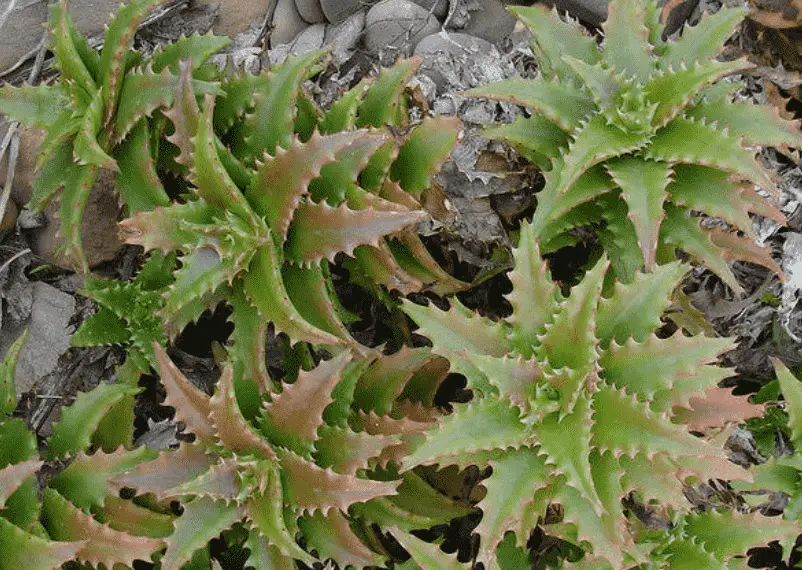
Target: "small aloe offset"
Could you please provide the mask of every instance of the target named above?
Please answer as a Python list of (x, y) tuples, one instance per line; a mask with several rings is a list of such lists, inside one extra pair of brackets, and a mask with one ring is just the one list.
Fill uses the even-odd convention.
[[(739, 527), (738, 548), (756, 545), (797, 531), (793, 525), (762, 518), (760, 525), (732, 514), (712, 515), (684, 518), (683, 485), (688, 478), (748, 478), (748, 472), (728, 462), (724, 451), (689, 433), (701, 428), (741, 421), (757, 411), (715, 385), (732, 371), (712, 365), (720, 354), (734, 347), (731, 338), (686, 337), (680, 330), (668, 337), (657, 335), (663, 311), (670, 305), (670, 295), (688, 268), (676, 261), (647, 274), (639, 272), (631, 285), (617, 284), (608, 298), (601, 295), (608, 262), (601, 260), (565, 298), (551, 278), (537, 248), (535, 227), (523, 224), (519, 246), (514, 251), (513, 289), (508, 298), (514, 308), (511, 316), (497, 323), (475, 314), (455, 300), (449, 312), (405, 302), (404, 309), (433, 343), (433, 352), (451, 360), (452, 369), (465, 375), (475, 396), (421, 436), (407, 438), (414, 450), (402, 461), (405, 469), (427, 464), (492, 466), (493, 472), (485, 484), (488, 493), (479, 505), (484, 514), (477, 531), (481, 540), (477, 560), (496, 569), (495, 550), (509, 530), (522, 545), (550, 503), (560, 503), (566, 513), (561, 523), (544, 525), (544, 531), (584, 548), (601, 565), (588, 567), (624, 569), (650, 561), (654, 568), (691, 569), (721, 568), (728, 557), (746, 552), (722, 546), (718, 552), (711, 542), (683, 538), (707, 531), (723, 544), (730, 529)], [(653, 500), (669, 509), (676, 529), (657, 542), (639, 536), (626, 515), (621, 500), (632, 493), (647, 504)]]
[[(158, 504), (180, 499), (184, 511), (165, 540), (167, 548), (160, 560), (162, 570), (177, 570), (210, 541), (234, 525), (244, 524), (248, 534), (244, 546), (251, 552), (246, 565), (259, 570), (294, 567), (294, 559), (310, 565), (333, 557), (343, 569), (380, 565), (388, 556), (370, 525), (391, 522), (406, 529), (430, 527), (471, 511), (432, 491), (413, 472), (400, 476), (393, 468), (409, 449), (401, 437), (421, 432), (431, 423), (434, 412), (431, 398), (448, 371), (447, 362), (424, 349), (406, 349), (393, 355), (372, 360), (353, 359), (348, 350), (308, 371), (301, 371), (296, 381), (269, 395), (252, 421), (246, 420), (235, 400), (232, 365), (226, 363), (214, 394), (210, 397), (194, 386), (174, 365), (161, 347), (154, 343), (159, 372), (167, 394), (166, 404), (176, 408), (176, 415), (196, 437), (194, 444), (183, 443), (177, 450), (167, 450), (108, 481), (111, 494), (127, 487), (140, 495), (150, 494)], [(300, 533), (304, 538), (305, 549), (295, 538)]]
[[(304, 97), (300, 83), (318, 69), (321, 52), (302, 57), (290, 57), (284, 64), (260, 75), (235, 74), (221, 85), (222, 99), (207, 93), (201, 107), (197, 103), (188, 63), (182, 63), (174, 104), (165, 114), (174, 125), (166, 143), (173, 148), (174, 168), (186, 172), (188, 201), (139, 213), (120, 223), (122, 238), (147, 250), (180, 251), (182, 264), (167, 292), (163, 311), (171, 336), (223, 298), (233, 306), (235, 322), (267, 320), (294, 342), (360, 347), (344, 326), (327, 265), (340, 252), (358, 257), (361, 268), (375, 276), (380, 284), (400, 287), (414, 280), (418, 289), (429, 284), (454, 289), (464, 285), (450, 277), (433, 260), (411, 229), (426, 216), (417, 199), (449, 154), (459, 135), (460, 122), (452, 118), (426, 118), (405, 136), (393, 134), (386, 126), (406, 116), (404, 86), (418, 60), (403, 62), (381, 74), (369, 87), (365, 81), (347, 93), (323, 115)], [(264, 343), (243, 330), (237, 341), (254, 347)], [(267, 327), (251, 326), (248, 330), (262, 336)]]
[[(731, 102), (731, 97), (742, 85), (723, 78), (751, 66), (744, 60), (718, 61), (715, 56), (749, 10), (724, 6), (714, 15), (705, 15), (696, 27), (687, 27), (676, 42), (664, 42), (656, 3), (639, 0), (613, 0), (610, 4), (601, 47), (576, 24), (571, 24), (538, 7), (516, 7), (509, 9), (534, 35), (532, 46), (541, 68), (536, 80), (510, 79), (468, 91), (467, 95), (513, 102), (532, 110), (532, 116), (488, 129), (484, 135), (510, 142), (545, 171), (546, 187), (540, 192), (533, 224), (544, 254), (575, 242), (569, 230), (587, 225), (595, 230), (620, 279), (630, 282), (641, 267), (651, 270), (655, 264), (670, 261), (679, 248), (704, 263), (736, 291), (741, 291), (725, 260), (737, 259), (757, 263), (781, 273), (768, 252), (755, 246), (749, 211), (783, 222), (783, 215), (756, 192), (756, 185), (777, 197), (775, 185), (768, 173), (758, 163), (750, 146), (800, 147), (799, 123), (782, 120), (770, 107)], [(723, 219), (733, 230), (701, 227), (693, 211)], [(747, 233), (747, 238), (738, 237), (737, 230)]]
[[(81, 226), (88, 197), (101, 168), (117, 172), (117, 189), (121, 199), (132, 212), (169, 204), (169, 199), (157, 175), (151, 145), (151, 128), (146, 118), (158, 109), (171, 106), (177, 80), (177, 62), (179, 58), (194, 58), (196, 75), (202, 75), (200, 68), (207, 58), (229, 43), (229, 39), (212, 35), (184, 37), (156, 52), (146, 60), (132, 46), (137, 27), (148, 12), (160, 4), (163, 0), (133, 0), (119, 10), (109, 24), (100, 53), (91, 48), (72, 20), (66, 0), (60, 0), (52, 5), (48, 27), (51, 37), (50, 45), (60, 77), (53, 85), (24, 86), (17, 88), (7, 85), (0, 87), (0, 112), (29, 126), (47, 130), (37, 161), (38, 175), (34, 183), (30, 208), (42, 211), (55, 196), (60, 195), (61, 232), (66, 253), (77, 269), (88, 270), (81, 238)], [(197, 93), (217, 93), (219, 89), (216, 83), (192, 78)]]

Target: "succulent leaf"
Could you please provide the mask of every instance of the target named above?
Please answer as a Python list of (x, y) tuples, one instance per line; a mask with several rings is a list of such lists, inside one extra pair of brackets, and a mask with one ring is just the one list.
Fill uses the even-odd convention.
[(52, 541), (27, 533), (19, 527), (0, 517), (0, 545), (2, 545), (2, 556), (0, 556), (0, 570), (11, 570), (21, 568), (29, 568), (33, 570), (50, 570), (74, 559), (77, 554), (89, 541), (67, 542)]
[(167, 549), (161, 563), (162, 570), (178, 570), (189, 560), (196, 551), (206, 546), (208, 542), (230, 527), (238, 520), (241, 507), (235, 503), (227, 504), (220, 501), (214, 501), (204, 496), (193, 500), (185, 505), (183, 515), (177, 519), (173, 534), (165, 540), (167, 544)]

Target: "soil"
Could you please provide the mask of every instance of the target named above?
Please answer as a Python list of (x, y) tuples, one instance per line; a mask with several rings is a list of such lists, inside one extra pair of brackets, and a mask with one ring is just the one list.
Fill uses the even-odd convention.
[[(417, 101), (437, 114), (456, 114), (466, 123), (466, 138), (437, 179), (437, 191), (428, 195), (426, 207), (437, 221), (425, 242), (452, 275), (469, 282), (481, 275), (483, 283), (458, 296), (465, 305), (493, 318), (507, 315), (511, 308), (503, 297), (511, 287), (505, 272), (510, 266), (511, 233), (534, 209), (543, 177), (508, 148), (477, 136), (481, 123), (510, 120), (520, 110), (511, 105), (464, 99), (458, 92), (513, 75), (532, 76), (538, 67), (523, 30), (511, 27), (500, 39), (498, 31), (508, 20), (482, 11), (482, 4), (471, 0), (450, 0), (448, 12), (433, 13), (439, 3), (423, 2), (427, 25), (457, 33), (480, 34), (477, 40), (494, 44), (478, 53), (426, 49), (424, 69), (412, 82)], [(22, 403), (17, 411), (43, 439), (62, 406), (109, 377), (125, 356), (121, 348), (69, 348), (69, 335), (95, 308), (78, 293), (83, 277), (61, 266), (53, 247), (37, 246), (53, 221), (32, 215), (20, 200), (16, 224), (4, 223), (0, 237), (0, 355), (26, 326), (31, 332), (21, 363), (24, 379), (17, 381)], [(734, 368), (736, 374), (724, 382), (739, 394), (756, 392), (775, 376), (768, 357), (780, 357), (790, 368), (802, 366), (802, 310), (799, 305), (802, 276), (802, 173), (799, 154), (763, 149), (760, 158), (778, 177), (783, 195), (778, 205), (789, 221), (785, 226), (765, 219), (754, 219), (759, 242), (770, 249), (786, 275), (784, 280), (758, 266), (737, 262), (731, 265), (746, 294), (738, 299), (708, 270), (697, 268), (687, 278), (684, 290), (693, 305), (707, 317), (717, 335), (738, 337), (738, 348), (725, 356), (725, 364)], [(219, 6), (172, 1), (138, 33), (139, 46), (148, 49), (186, 33), (217, 28), (236, 35), (227, 55), (237, 64), (255, 71), (290, 54), (332, 45), (331, 65), (306, 87), (320, 105), (327, 106), (342, 91), (399, 54), (412, 54), (416, 46), (400, 42), (391, 52), (365, 49), (365, 8), (346, 15), (340, 22), (318, 23), (320, 34), (299, 17), (291, 39), (282, 45), (271, 40), (271, 29), (288, 33), (284, 22), (274, 22), (275, 3), (263, 0), (222, 0)], [(741, 96), (774, 105), (789, 118), (801, 117), (802, 31), (775, 25), (777, 18), (766, 17), (746, 21), (727, 47), (730, 52), (747, 55), (756, 65)], [(413, 333), (393, 337), (404, 317), (389, 313), (381, 303), (365, 304), (366, 292), (347, 282), (347, 269), (334, 267), (336, 289), (345, 306), (360, 317), (352, 326), (354, 336), (366, 345), (396, 348), (403, 342), (425, 342)], [(224, 306), (186, 329), (171, 348), (171, 357), (198, 382), (212, 384), (219, 374), (212, 353), (213, 342), (224, 343), (230, 331)], [(179, 436), (169, 408), (159, 405), (164, 395), (154, 377), (145, 377), (137, 410), (136, 442), (166, 448)], [(141, 251), (131, 245), (93, 256), (92, 248), (109, 247), (102, 234), (87, 243), (94, 274), (126, 280), (135, 272)], [(479, 522), (476, 517), (467, 517), (420, 535), (426, 539), (445, 535), (444, 549), (468, 560), (472, 551), (471, 532)], [(556, 279), (569, 282), (597, 246), (589, 236), (582, 245), (552, 256), (550, 263)], [(732, 428), (728, 444), (734, 460), (748, 464), (766, 460), (749, 430)], [(30, 180), (30, 150), (11, 137), (0, 149), (17, 169), (14, 179), (18, 186)], [(695, 23), (703, 11), (718, 9), (715, 0), (673, 2), (672, 25), (678, 30), (683, 21)], [(705, 485), (690, 493), (696, 505), (739, 502), (727, 489)], [(601, 8), (596, 0), (561, 0), (560, 5), (593, 25), (599, 22)], [(454, 375), (439, 395), (442, 406), (471, 398), (462, 380)], [(530, 545), (543, 565), (563, 546), (541, 534), (534, 534)], [(486, 473), (471, 469), (452, 478), (456, 483), (451, 492), (470, 495)], [(752, 567), (789, 568), (772, 547), (752, 551)], [(14, 40), (29, 52), (39, 44), (42, 28), (31, 24)], [(34, 61), (15, 61), (0, 76), (13, 82), (29, 75)], [(279, 340), (271, 338), (267, 349), (269, 371), (277, 377), (281, 375)], [(796, 0), (765, 3), (771, 10), (783, 13), (783, 23), (797, 18)], [(46, 60), (39, 79), (53, 77)], [(4, 25), (4, 0), (0, 0), (0, 36)], [(113, 226), (114, 209), (105, 208), (108, 223)], [(782, 509), (775, 496), (766, 508)], [(6, 179), (7, 166), (0, 168), (0, 184)], [(37, 18), (10, 10), (11, 17)], [(95, 22), (88, 33), (100, 33)]]

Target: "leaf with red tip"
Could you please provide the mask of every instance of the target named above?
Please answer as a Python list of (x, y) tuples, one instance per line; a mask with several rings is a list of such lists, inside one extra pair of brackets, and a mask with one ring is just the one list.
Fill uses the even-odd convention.
[(167, 394), (164, 404), (175, 408), (175, 419), (184, 422), (188, 430), (202, 441), (213, 441), (215, 437), (215, 430), (209, 418), (211, 408), (209, 396), (193, 385), (175, 365), (161, 346), (154, 342), (153, 347), (158, 365), (160, 378)]
[(380, 416), (389, 414), (392, 410), (396, 399), (404, 389), (405, 385), (422, 366), (435, 357), (428, 348), (418, 348), (410, 349), (404, 345), (401, 350), (391, 355), (376, 359), (360, 378), (355, 391), (353, 405), (356, 409), (367, 412), (374, 411)]
[(406, 85), (419, 69), (423, 62), (423, 57), (418, 56), (397, 61), (395, 65), (382, 69), (378, 75), (368, 88), (359, 105), (356, 126), (361, 127), (369, 126), (378, 127), (385, 125), (399, 126), (406, 121), (406, 101), (402, 95)]
[(214, 395), (209, 401), (209, 419), (213, 425), (215, 436), (228, 451), (243, 454), (254, 454), (269, 459), (275, 459), (276, 455), (272, 447), (259, 436), (243, 417), (239, 410), (233, 388), (233, 369), (229, 363), (223, 370)]
[(409, 552), (415, 562), (421, 570), (464, 570), (464, 565), (457, 560), (457, 557), (452, 554), (447, 554), (440, 549), (438, 545), (426, 542), (408, 533), (404, 532), (397, 528), (388, 529), (405, 550)]
[(346, 365), (351, 356), (347, 350), (329, 361), (323, 361), (311, 371), (300, 370), (296, 381), (292, 384), (284, 384), (281, 393), (271, 395), (272, 402), (264, 405), (260, 428), (263, 434), (275, 444), (292, 449), (301, 455), (312, 451), (312, 442), (317, 439), (317, 431), (323, 424), (323, 414), (326, 407), (334, 400), (331, 394), (334, 387), (341, 379)]
[(45, 527), (52, 538), (62, 541), (75, 541), (89, 540), (87, 544), (78, 550), (75, 556), (79, 561), (95, 566), (102, 564), (110, 569), (116, 564), (132, 566), (135, 560), (151, 561), (151, 555), (163, 548), (163, 540), (148, 537), (131, 535), (127, 533), (114, 530), (78, 509), (53, 489), (45, 488), (44, 495), (42, 519)]
[(109, 480), (109, 488), (118, 491), (123, 488), (134, 488), (139, 494), (154, 493), (159, 500), (169, 496), (170, 490), (194, 479), (206, 473), (215, 462), (215, 458), (207, 453), (204, 448), (199, 445), (192, 445), (184, 444), (174, 451), (162, 451), (156, 459), (141, 464), (126, 472), (116, 476)]
[(728, 424), (741, 424), (747, 419), (764, 415), (765, 407), (749, 403), (748, 396), (734, 396), (729, 388), (716, 388), (707, 389), (704, 398), (694, 397), (689, 400), (690, 408), (675, 408), (672, 420), (675, 423), (686, 425), (690, 431), (703, 432), (708, 430), (721, 428)]
[(83, 248), (81, 236), (81, 229), (84, 213), (89, 196), (99, 171), (97, 166), (72, 164), (64, 174), (64, 185), (61, 195), (59, 210), (59, 216), (61, 224), (60, 232), (65, 246), (65, 253), (80, 271), (88, 274), (89, 266)]
[(346, 509), (353, 503), (364, 502), (374, 497), (394, 495), (399, 481), (384, 482), (361, 479), (351, 475), (339, 475), (330, 470), (323, 469), (290, 451), (281, 451), (280, 462), (286, 500), (297, 506), (299, 510), (312, 512), (321, 511), (325, 514), (332, 508)]
[(388, 139), (384, 134), (371, 134), (364, 130), (328, 135), (314, 134), (307, 142), (303, 143), (296, 139), (287, 149), (279, 149), (274, 157), (265, 155), (264, 163), (258, 165), (250, 186), (246, 191), (248, 201), (255, 212), (266, 219), (269, 227), (283, 240), (295, 212), (303, 196), (307, 195), (310, 181), (319, 175), (323, 166), (336, 160), (337, 153), (349, 148), (358, 149), (366, 145), (374, 150), (379, 148)]
[(175, 133), (165, 138), (178, 147), (180, 152), (173, 160), (191, 169), (192, 163), (192, 146), (191, 139), (196, 135), (199, 123), (200, 113), (192, 83), (192, 73), (191, 62), (185, 60), (178, 63), (179, 70), (175, 96), (171, 107), (164, 111), (164, 115), (173, 123)]
[(0, 468), (0, 510), (5, 505), (6, 501), (29, 477), (37, 472), (43, 464), (43, 462), (35, 459), (28, 460)]
[(145, 536), (153, 538), (164, 538), (172, 534), (175, 516), (154, 511), (139, 505), (130, 500), (109, 495), (106, 499), (102, 513), (105, 518), (109, 527), (116, 530), (139, 536)]
[(299, 526), (310, 547), (316, 549), (321, 558), (336, 560), (342, 569), (348, 567), (361, 568), (368, 566), (378, 566), (383, 563), (386, 557), (372, 551), (354, 534), (349, 525), (349, 520), (338, 510), (330, 510), (327, 515), (317, 513), (303, 517), (299, 521)]
[(714, 228), (709, 231), (710, 238), (713, 244), (720, 248), (720, 255), (727, 260), (734, 260), (745, 261), (757, 264), (767, 268), (780, 276), (781, 281), (786, 278), (779, 264), (772, 258), (770, 249), (759, 246), (752, 237), (739, 237), (736, 232), (726, 231), (718, 228)]
[(348, 428), (337, 428), (324, 425), (319, 431), (319, 438), (315, 443), (315, 451), (314, 455), (316, 463), (324, 468), (330, 468), (337, 473), (347, 475), (355, 475), (359, 469), (367, 469), (371, 458), (379, 458), (386, 448), (398, 445), (401, 441), (400, 436), (378, 435), (372, 435), (365, 432), (355, 432)]

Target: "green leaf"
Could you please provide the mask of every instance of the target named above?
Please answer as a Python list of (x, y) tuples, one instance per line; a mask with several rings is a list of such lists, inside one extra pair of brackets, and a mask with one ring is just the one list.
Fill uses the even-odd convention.
[(774, 183), (755, 160), (754, 152), (743, 148), (738, 140), (716, 126), (708, 124), (701, 120), (697, 121), (690, 118), (677, 117), (657, 133), (643, 152), (645, 158), (667, 162), (698, 164), (720, 168), (739, 174), (768, 190), (774, 189)]
[(51, 570), (66, 562), (73, 560), (79, 551), (89, 541), (69, 542), (56, 542), (44, 539), (25, 532), (20, 528), (0, 517), (0, 570), (18, 570), (22, 568), (30, 570)]
[(788, 425), (791, 432), (791, 440), (797, 447), (802, 439), (802, 384), (779, 359), (775, 358), (772, 360), (783, 397), (788, 403), (786, 410), (789, 416)]
[(506, 532), (513, 529), (520, 520), (520, 515), (524, 505), (532, 501), (537, 491), (549, 485), (549, 471), (539, 451), (529, 447), (522, 447), (502, 454), (490, 462), (493, 472), (490, 478), (483, 483), (488, 492), (480, 504), (483, 512), (482, 519), (475, 532), (481, 537), (480, 547), (477, 559), (487, 564), (493, 558), (497, 547), (502, 541)]
[(416, 127), (401, 147), (398, 156), (391, 166), (390, 173), (391, 179), (398, 182), (403, 189), (419, 199), (424, 190), (430, 187), (432, 179), (450, 155), (452, 150), (459, 139), (462, 128), (462, 123), (457, 117), (425, 117), (422, 123)]
[(477, 97), (509, 102), (537, 111), (566, 131), (571, 131), (577, 128), (594, 110), (594, 105), (592, 101), (571, 85), (543, 80), (508, 79), (484, 86), (468, 90), (461, 94), (467, 97)]
[(315, 344), (338, 344), (342, 341), (337, 337), (307, 322), (291, 302), (282, 279), (279, 250), (267, 244), (257, 251), (243, 280), (245, 293), (251, 303), (256, 306), (268, 321), (273, 322), (277, 332), (284, 332), (294, 341), (301, 340)]
[(16, 408), (17, 402), (14, 379), (16, 367), (20, 354), (28, 335), (27, 328), (8, 349), (0, 365), (0, 417), (11, 415)]
[(671, 304), (671, 293), (679, 285), (689, 266), (678, 261), (656, 267), (651, 273), (637, 273), (633, 282), (629, 284), (616, 283), (610, 296), (599, 301), (596, 324), (596, 337), (603, 341), (602, 345), (606, 347), (611, 339), (615, 339), (618, 344), (623, 344), (629, 337), (638, 342), (643, 342), (656, 330), (662, 326), (661, 316)]
[(323, 166), (336, 160), (336, 154), (347, 149), (359, 153), (361, 149), (366, 147), (375, 152), (387, 139), (386, 135), (370, 134), (366, 131), (354, 131), (325, 135), (315, 134), (306, 144), (296, 141), (284, 150), (278, 151), (275, 157), (266, 156), (263, 164), (259, 165), (246, 194), (248, 201), (255, 212), (266, 219), (269, 226), (282, 240), (285, 236), (295, 211), (301, 200), (309, 191), (309, 184), (312, 179), (319, 175)]
[(117, 190), (122, 200), (128, 207), (128, 213), (132, 214), (139, 211), (150, 211), (159, 206), (167, 206), (171, 203), (157, 173), (151, 146), (151, 133), (147, 121), (139, 121), (125, 141), (115, 149), (115, 155), (120, 171), (117, 176)]
[(261, 160), (265, 152), (277, 157), (277, 147), (288, 149), (293, 141), (293, 127), (296, 116), (296, 107), (301, 83), (315, 73), (323, 52), (317, 51), (303, 56), (289, 56), (281, 66), (272, 69), (268, 74), (268, 82), (265, 88), (253, 94), (254, 108), (252, 112), (246, 115), (243, 127), (246, 136), (235, 144), (233, 153), (240, 158), (251, 157)]
[(74, 82), (80, 88), (90, 92), (96, 89), (95, 79), (90, 72), (81, 56), (80, 52), (86, 53), (83, 42), (75, 43), (77, 34), (75, 24), (69, 11), (67, 1), (61, 1), (51, 4), (48, 25), (51, 41), (50, 47), (56, 59), (55, 67), (60, 70), (64, 77)]
[(391, 67), (382, 69), (362, 97), (357, 113), (356, 126), (361, 128), (369, 126), (378, 127), (385, 125), (399, 126), (406, 121), (406, 100), (402, 95), (407, 83), (417, 71), (422, 63), (422, 58), (417, 57), (401, 60)]
[(164, 556), (161, 560), (161, 569), (166, 570), (179, 570), (185, 562), (189, 560), (196, 551), (206, 546), (208, 542), (230, 527), (241, 517), (239, 505), (235, 503), (227, 504), (221, 501), (214, 501), (208, 498), (201, 497), (184, 504), (184, 511), (175, 524), (175, 529), (172, 535), (166, 539), (167, 549)]
[(423, 464), (438, 464), (442, 466), (463, 462), (465, 456), (472, 456), (478, 451), (488, 451), (510, 447), (518, 448), (529, 440), (530, 436), (520, 418), (520, 409), (512, 405), (506, 400), (492, 398), (470, 403), (460, 407), (459, 412), (446, 417), (436, 426), (428, 431), (423, 442), (414, 446), (414, 451), (403, 460), (404, 467), (408, 468)]
[(61, 232), (65, 247), (65, 253), (80, 270), (87, 274), (89, 268), (84, 252), (81, 237), (81, 231), (83, 216), (89, 196), (97, 176), (98, 170), (97, 166), (73, 165), (65, 174), (64, 187), (62, 191), (59, 212), (60, 212)]
[(591, 65), (598, 63), (601, 57), (600, 51), (593, 36), (589, 34), (578, 23), (566, 23), (558, 15), (556, 10), (552, 11), (540, 6), (525, 7), (513, 6), (508, 10), (531, 30), (534, 39), (532, 47), (545, 77), (549, 71), (556, 73), (561, 80), (567, 82), (573, 74), (571, 68), (564, 63), (563, 56), (567, 55)]
[(132, 1), (120, 8), (107, 27), (99, 63), (99, 77), (103, 78), (101, 87), (104, 104), (106, 108), (105, 122), (108, 123), (119, 102), (124, 103), (126, 99), (120, 91), (125, 71), (125, 59), (133, 42), (137, 28), (144, 17), (154, 8), (161, 4), (163, 0), (130, 0)]
[(316, 562), (315, 558), (299, 546), (295, 541), (293, 535), (285, 523), (283, 493), (278, 469), (271, 466), (269, 473), (266, 487), (264, 491), (252, 494), (247, 503), (247, 510), (255, 529), (285, 556), (300, 560), (311, 566)]
[(736, 7), (724, 6), (714, 14), (706, 13), (696, 26), (684, 28), (682, 35), (677, 41), (666, 44), (664, 53), (659, 62), (664, 69), (671, 67), (677, 69), (684, 63), (689, 65), (697, 61), (702, 61), (713, 59), (721, 50), (725, 42), (735, 31), (748, 12), (748, 8), (744, 6)]
[(191, 60), (192, 64), (191, 69), (194, 71), (201, 67), (210, 57), (223, 49), (231, 43), (231, 39), (225, 36), (215, 36), (210, 33), (203, 35), (196, 32), (188, 37), (182, 35), (174, 41), (163, 46), (159, 46), (154, 52), (151, 57), (154, 72), (159, 73), (166, 67), (174, 73), (178, 73), (178, 63), (183, 60)]
[(785, 120), (778, 116), (777, 112), (769, 106), (761, 106), (743, 102), (729, 103), (704, 101), (699, 103), (687, 112), (688, 116), (700, 120), (704, 118), (707, 123), (716, 123), (719, 128), (726, 127), (729, 135), (736, 138), (741, 137), (750, 145), (771, 146), (781, 147), (786, 145), (797, 149), (802, 143), (802, 138), (798, 122)]
[(405, 550), (409, 552), (413, 560), (421, 570), (464, 570), (465, 566), (457, 561), (456, 556), (447, 554), (440, 549), (437, 545), (426, 542), (416, 537), (397, 528), (388, 529)]
[(17, 88), (7, 83), (0, 88), (0, 113), (7, 115), (9, 119), (21, 122), (30, 127), (47, 129), (52, 126), (68, 103), (67, 94), (60, 84), (50, 86), (43, 84), (32, 86), (26, 83)]
[(519, 116), (513, 123), (484, 128), (480, 134), (486, 138), (505, 141), (514, 147), (524, 156), (533, 162), (543, 171), (550, 171), (552, 167), (551, 157), (557, 156), (561, 148), (567, 148), (569, 140), (565, 132), (551, 121), (540, 115), (534, 115), (530, 117)]
[(61, 420), (52, 426), (52, 434), (48, 442), (48, 458), (53, 459), (75, 454), (88, 448), (91, 442), (91, 438), (97, 429), (102, 419), (114, 404), (118, 403), (123, 397), (138, 394), (143, 389), (123, 384), (110, 384), (102, 383), (89, 392), (79, 393), (74, 402), (70, 405), (62, 408)]
[(104, 507), (107, 496), (107, 483), (110, 478), (123, 474), (141, 463), (155, 459), (158, 455), (158, 451), (142, 447), (129, 451), (121, 448), (110, 454), (99, 452), (89, 455), (79, 453), (68, 467), (51, 480), (49, 486), (56, 490), (78, 507), (85, 510)]
[(302, 517), (299, 521), (299, 526), (310, 546), (316, 550), (321, 558), (336, 560), (341, 568), (363, 568), (367, 566), (379, 566), (386, 557), (369, 550), (350, 528), (349, 521), (340, 511), (332, 510), (326, 515), (319, 513), (309, 516)]
[(73, 162), (73, 144), (71, 140), (65, 140), (57, 145), (47, 157), (41, 169), (31, 184), (32, 190), (31, 199), (27, 206), (38, 214), (43, 211), (69, 178), (69, 171), (81, 168)]
[[(683, 65), (675, 69), (661, 70), (652, 75), (643, 89), (650, 102), (659, 103), (653, 119), (652, 124), (658, 127), (664, 126), (686, 107), (692, 98), (698, 94), (705, 86), (729, 74), (739, 70), (745, 66), (743, 60), (735, 60), (730, 62), (707, 61), (703, 63), (689, 62), (689, 67)], [(757, 109), (754, 105), (750, 104), (746, 107)]]
[(633, 223), (647, 272), (654, 269), (660, 225), (664, 216), (663, 204), (668, 194), (666, 190), (673, 173), (670, 163), (651, 161), (633, 157), (623, 157), (606, 162), (605, 168), (615, 182), (621, 189), (621, 196), (627, 204), (629, 212), (627, 217)]
[(608, 11), (608, 17), (602, 26), (605, 38), (602, 59), (607, 65), (614, 68), (618, 71), (626, 70), (628, 75), (644, 83), (655, 68), (655, 64), (652, 58), (652, 47), (648, 40), (650, 30), (644, 25), (645, 15), (645, 10), (640, 0), (618, 0), (610, 4)]

